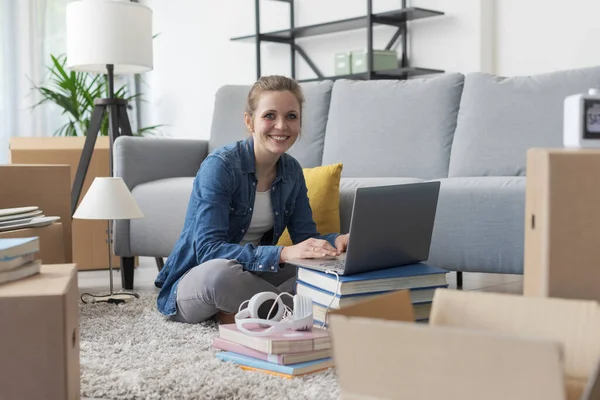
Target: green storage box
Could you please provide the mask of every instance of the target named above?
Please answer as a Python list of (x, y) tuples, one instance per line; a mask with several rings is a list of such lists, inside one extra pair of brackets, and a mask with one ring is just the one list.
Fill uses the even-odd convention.
[[(373, 71), (394, 69), (398, 68), (397, 52), (393, 50), (373, 50)], [(351, 72), (354, 74), (367, 72), (367, 58), (368, 54), (367, 50), (351, 51), (351, 66), (352, 64)]]
[(351, 73), (351, 57), (350, 52), (341, 52), (335, 54), (334, 59), (334, 71), (335, 75), (347, 75)]

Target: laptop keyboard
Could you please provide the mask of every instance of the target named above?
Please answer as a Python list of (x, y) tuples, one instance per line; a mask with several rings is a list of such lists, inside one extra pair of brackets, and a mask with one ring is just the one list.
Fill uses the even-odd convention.
[(329, 261), (326, 261), (319, 264), (319, 266), (330, 269), (343, 269), (344, 265), (344, 260), (333, 260)]

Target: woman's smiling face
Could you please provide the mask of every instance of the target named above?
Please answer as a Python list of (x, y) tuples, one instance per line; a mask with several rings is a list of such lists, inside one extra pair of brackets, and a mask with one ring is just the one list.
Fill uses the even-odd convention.
[(262, 153), (268, 153), (279, 156), (286, 152), (295, 142), (300, 132), (300, 106), (297, 99), (293, 93), (289, 91), (268, 91), (261, 94), (253, 117), (247, 114), (245, 116), (245, 121), (248, 128), (252, 133), (254, 138), (255, 146), (260, 146)]

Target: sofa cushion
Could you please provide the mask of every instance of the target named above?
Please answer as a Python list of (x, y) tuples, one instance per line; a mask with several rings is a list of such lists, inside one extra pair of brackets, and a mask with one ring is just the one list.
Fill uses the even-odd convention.
[(471, 73), (466, 76), (450, 160), (449, 176), (509, 176), (526, 175), (526, 151), (532, 147), (562, 147), (563, 117), (563, 103), (566, 96), (577, 93), (587, 92), (589, 88), (600, 87), (600, 66), (575, 70), (559, 71), (531, 76), (524, 76), (504, 78), (482, 73)]
[[(305, 179), (308, 193), (307, 194), (312, 212), (313, 219), (320, 234), (338, 233), (340, 231), (339, 204), (340, 182), (343, 165), (339, 162), (338, 164), (309, 168), (304, 168), (303, 172)], [(293, 244), (287, 227), (276, 245), (289, 246)]]
[[(305, 103), (303, 111), (301, 135), (288, 152), (297, 159), (302, 167), (307, 168), (321, 165), (325, 132), (327, 122), (332, 85), (332, 81), (321, 81), (317, 82), (301, 83), (305, 98)], [(209, 152), (221, 146), (246, 138), (249, 133), (246, 129), (244, 122), (244, 116), (247, 96), (251, 85), (227, 85), (220, 88), (216, 93), (209, 145)]]
[(429, 263), (449, 270), (519, 274), (523, 273), (526, 177), (457, 177), (442, 179), (430, 252)]
[(424, 179), (446, 177), (453, 134), (455, 128), (464, 75), (454, 73), (403, 81), (357, 81), (339, 80), (334, 82), (322, 164), (344, 163), (343, 177), (415, 177)]
[(381, 178), (342, 178), (340, 182), (340, 233), (348, 233), (350, 228), (350, 223), (356, 190), (357, 188), (362, 187), (389, 186), (391, 185), (413, 183), (422, 181), (422, 179), (414, 178), (405, 178), (383, 177)]
[(130, 245), (132, 254), (157, 257), (165, 257), (169, 256), (183, 228), (188, 205), (193, 186), (194, 177), (186, 177), (182, 178), (172, 178), (158, 180), (138, 185), (132, 190), (132, 194), (144, 214), (145, 218), (130, 220)]

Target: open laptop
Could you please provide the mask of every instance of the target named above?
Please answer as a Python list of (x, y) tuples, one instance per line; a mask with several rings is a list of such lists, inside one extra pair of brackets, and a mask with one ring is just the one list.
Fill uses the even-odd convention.
[(389, 186), (367, 187), (358, 188), (355, 195), (351, 219), (348, 245), (346, 252), (337, 257), (301, 259), (289, 260), (287, 264), (323, 271), (335, 272), (339, 275), (348, 275), (415, 263), (427, 260), (429, 256), (433, 227), (436, 213), (440, 187), (440, 181), (403, 184)]

